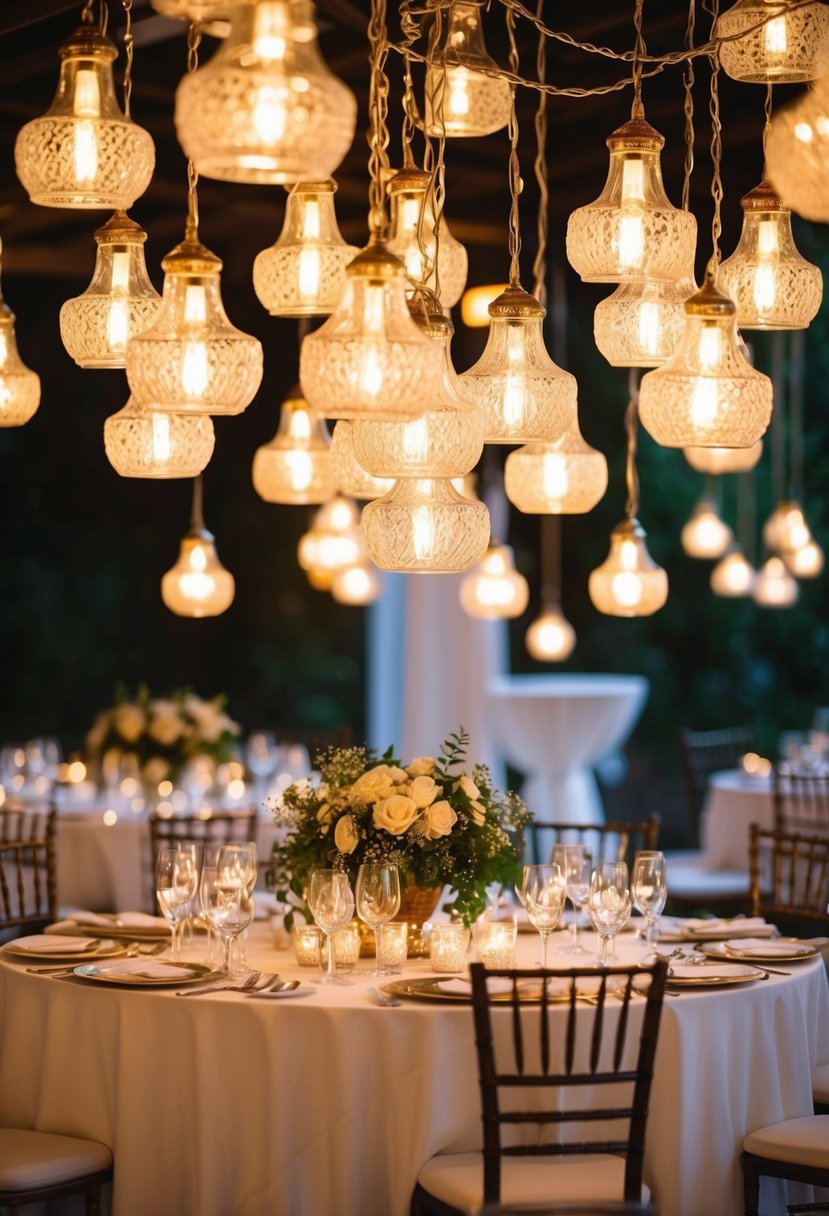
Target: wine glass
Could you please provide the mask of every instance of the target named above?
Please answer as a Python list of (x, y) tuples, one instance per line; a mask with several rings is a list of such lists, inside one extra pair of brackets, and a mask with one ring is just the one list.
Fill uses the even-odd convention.
[(171, 959), (176, 960), (180, 959), (181, 949), (179, 926), (187, 912), (189, 905), (195, 894), (197, 886), (197, 868), (192, 854), (176, 848), (162, 848), (159, 852), (156, 867), (156, 893), (159, 906), (166, 920), (171, 924), (172, 934)]
[(573, 906), (574, 912), (571, 945), (562, 948), (562, 953), (580, 954), (585, 952), (579, 943), (579, 913), (587, 901), (593, 863), (591, 850), (582, 843), (556, 845), (553, 851), (552, 861), (560, 866), (565, 883), (566, 893)]
[(591, 876), (587, 907), (590, 919), (599, 937), (598, 964), (606, 967), (610, 940), (624, 927), (630, 917), (631, 903), (627, 865), (623, 862), (604, 862), (596, 865)]
[(656, 941), (659, 915), (665, 906), (667, 895), (665, 858), (661, 851), (643, 851), (636, 854), (634, 861), (631, 883), (631, 892), (633, 903), (646, 920), (645, 942), (652, 944)]
[(542, 970), (547, 968), (547, 943), (549, 935), (556, 927), (559, 921), (565, 898), (565, 883), (560, 866), (555, 864), (525, 866), (526, 878), (523, 891), (525, 905), (530, 923), (539, 931), (542, 943)]
[(355, 904), (354, 897), (349, 884), (347, 874), (342, 870), (323, 869), (312, 872), (307, 893), (307, 902), (316, 923), (326, 936), (327, 954), (327, 971), (319, 982), (324, 983), (347, 984), (351, 982), (336, 976), (335, 969), (333, 936), (340, 929), (345, 927), (353, 917)]
[(248, 770), (254, 777), (254, 784), (258, 787), (265, 787), (269, 779), (273, 774), (279, 762), (280, 752), (274, 733), (267, 730), (260, 730), (250, 734), (247, 740), (245, 756)]
[[(191, 945), (193, 938), (193, 904), (196, 893), (194, 889), (193, 899), (188, 903), (181, 921), (180, 940), (180, 946)], [(197, 876), (197, 887), (198, 885), (199, 863), (199, 851), (200, 847), (196, 842), (182, 840), (177, 843), (178, 852), (187, 857)]]
[(233, 942), (243, 930), (247, 928), (253, 918), (253, 906), (252, 899), (245, 884), (228, 871), (224, 870), (220, 863), (213, 872), (208, 866), (209, 873), (200, 890), (203, 908), (210, 923), (221, 939), (224, 947), (223, 970), (229, 978), (238, 973), (233, 970), (231, 954)]
[(532, 865), (524, 865), (522, 868), (522, 875), (519, 883), (515, 883), (513, 888), (518, 899), (521, 905), (526, 908), (526, 889)]
[(206, 864), (202, 866), (199, 885), (199, 899), (201, 914), (206, 923), (208, 934), (207, 953), (206, 962), (211, 965), (216, 961), (217, 951), (221, 949), (219, 935), (209, 915), (209, 888), (216, 883), (218, 872), (216, 864)]
[(355, 891), (355, 901), (357, 916), (374, 930), (376, 966), (370, 974), (377, 978), (389, 973), (388, 968), (382, 967), (379, 961), (379, 947), (378, 928), (392, 919), (399, 909), (400, 903), (400, 887), (398, 870), (396, 866), (380, 863), (362, 863), (358, 872)]
[[(219, 848), (216, 864), (224, 873), (228, 881), (237, 882), (245, 887), (248, 897), (252, 898), (258, 874), (257, 849), (255, 842), (241, 841), (225, 843)], [(233, 942), (233, 972), (246, 968), (245, 944), (246, 933), (242, 932)]]

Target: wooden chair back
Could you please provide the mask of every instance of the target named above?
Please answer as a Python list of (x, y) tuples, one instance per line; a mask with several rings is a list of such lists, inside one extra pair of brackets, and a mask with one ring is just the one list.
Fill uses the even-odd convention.
[(657, 849), (660, 823), (659, 815), (653, 815), (647, 821), (627, 823), (619, 822), (608, 822), (600, 824), (576, 824), (533, 820), (525, 829), (525, 860), (530, 863), (544, 864), (549, 861), (554, 845), (582, 843), (591, 850), (594, 864), (603, 861), (626, 861), (630, 870), (636, 853), (645, 850), (651, 851)]
[(797, 770), (785, 762), (774, 765), (772, 780), (774, 819), (775, 828), (783, 832), (829, 835), (829, 774)]
[(699, 822), (710, 777), (713, 773), (737, 767), (741, 757), (752, 749), (752, 733), (747, 727), (737, 727), (709, 730), (693, 730), (683, 726), (678, 733), (678, 742), (683, 780), (686, 793), (694, 846), (699, 845)]
[(56, 808), (52, 802), (36, 803), (8, 799), (0, 810), (0, 932), (5, 936), (17, 936), (24, 931), (36, 931), (57, 918), (56, 837)]
[(812, 836), (765, 829), (753, 823), (750, 828), (750, 851), (749, 855), (752, 915), (762, 915), (772, 919), (783, 917), (790, 921), (805, 921), (825, 927), (829, 925), (829, 835)]
[(255, 841), (257, 812), (255, 807), (237, 811), (215, 812), (208, 815), (193, 814), (164, 817), (155, 813), (150, 816), (151, 869), (150, 873), (151, 907), (156, 907), (155, 884), (155, 872), (158, 855), (161, 848), (175, 846), (182, 843), (193, 843), (200, 846), (217, 845), (235, 842)]
[[(660, 958), (652, 967), (627, 966), (597, 973), (596, 968), (576, 968), (563, 972), (487, 969), (477, 962), (470, 965), (482, 1111), (485, 1204), (500, 1201), (501, 1164), (504, 1157), (559, 1157), (577, 1154), (615, 1154), (625, 1157), (624, 1200), (640, 1202), (646, 1121), (668, 962)], [(634, 980), (637, 992), (645, 991), (646, 1001), (637, 1046), (633, 1032), (628, 1036)], [(579, 1003), (579, 984), (594, 982), (600, 979), (592, 1010)], [(491, 995), (486, 979), (506, 978), (511, 986), (508, 992)], [(598, 1123), (611, 1125), (607, 1139), (589, 1139), (588, 1130)], [(502, 1020), (497, 1035), (493, 1023), (493, 1008), (508, 1014), (508, 1032)], [(514, 1129), (533, 1128), (532, 1141), (515, 1142)], [(537, 999), (532, 1004), (526, 998), (531, 991)]]

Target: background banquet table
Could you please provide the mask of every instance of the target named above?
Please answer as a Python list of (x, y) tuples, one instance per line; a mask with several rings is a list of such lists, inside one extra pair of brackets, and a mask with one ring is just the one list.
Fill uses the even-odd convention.
[(754, 822), (765, 828), (773, 828), (772, 782), (770, 777), (747, 773), (740, 769), (717, 772), (710, 779), (702, 812), (700, 830), (703, 856), (706, 867), (711, 870), (748, 870), (749, 827)]
[[(116, 1165), (113, 1210), (117, 1216), (143, 1216), (150, 1211), (195, 1216), (406, 1216), (417, 1169), (432, 1153), (470, 1149), (481, 1142), (472, 1016), (468, 1006), (408, 1002), (395, 1009), (376, 1008), (367, 998), (368, 976), (355, 975), (352, 987), (319, 988), (308, 985), (309, 972), (268, 946), (268, 926), (255, 925), (247, 951), (252, 964), (300, 977), (306, 996), (269, 1001), (229, 993), (181, 1000), (168, 991), (133, 990), (27, 974), (24, 966), (0, 961), (0, 1119), (3, 1123), (88, 1136), (112, 1145)], [(738, 988), (688, 992), (665, 1001), (648, 1128), (644, 1175), (664, 1216), (721, 1216), (740, 1211), (739, 1148), (747, 1130), (811, 1110), (811, 1075), (829, 1041), (829, 991), (821, 962), (792, 966), (792, 975)], [(536, 961), (539, 941), (533, 936), (519, 938), (521, 960)], [(622, 962), (645, 949), (627, 934), (618, 944)], [(428, 975), (428, 962), (408, 962), (407, 975)]]

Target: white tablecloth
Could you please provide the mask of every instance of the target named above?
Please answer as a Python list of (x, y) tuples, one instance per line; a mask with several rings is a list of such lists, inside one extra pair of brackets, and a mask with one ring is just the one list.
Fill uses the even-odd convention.
[[(23, 966), (1, 961), (0, 974), (0, 1122), (88, 1136), (112, 1145), (115, 1161), (114, 1216), (146, 1216), (147, 1212), (197, 1216), (406, 1216), (417, 1169), (432, 1153), (477, 1147), (480, 1142), (479, 1098), (471, 1010), (465, 1006), (407, 1003), (395, 1010), (373, 1007), (364, 990), (373, 980), (361, 974), (350, 987), (313, 988), (306, 997), (269, 1002), (228, 993), (180, 1000), (170, 992), (133, 990), (27, 974)], [(793, 966), (791, 976), (722, 991), (693, 991), (665, 1000), (648, 1127), (644, 1174), (663, 1216), (729, 1216), (741, 1212), (739, 1154), (742, 1137), (752, 1128), (811, 1111), (811, 1071), (829, 1055), (829, 992), (822, 963)], [(309, 981), (309, 972), (265, 945), (267, 928), (256, 926), (247, 950), (252, 963)], [(782, 1210), (776, 1184), (763, 1182), (763, 1213)], [(519, 938), (523, 961), (536, 961), (539, 947), (535, 936)], [(627, 937), (619, 941), (620, 956), (629, 959), (644, 948)], [(428, 963), (409, 962), (410, 974), (429, 974)]]
[(537, 819), (562, 822), (601, 822), (605, 816), (592, 767), (624, 745), (641, 712), (649, 687), (645, 676), (589, 675), (524, 675), (495, 677), (488, 684), (489, 714), (493, 736), (508, 762), (527, 777), (521, 794)]
[(710, 780), (701, 818), (701, 843), (706, 867), (711, 870), (748, 870), (749, 828), (753, 822), (765, 828), (773, 828), (773, 808), (771, 778), (750, 775), (738, 770), (728, 770), (713, 775)]

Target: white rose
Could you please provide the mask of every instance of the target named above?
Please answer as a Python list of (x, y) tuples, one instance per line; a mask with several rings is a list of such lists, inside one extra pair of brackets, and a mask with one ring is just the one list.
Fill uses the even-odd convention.
[(486, 815), (486, 808), (480, 803), (473, 800), (470, 804), (469, 808), (472, 819), (474, 823), (477, 827), (482, 827), (485, 821)]
[(413, 799), (407, 796), (395, 794), (388, 797), (377, 803), (374, 808), (372, 822), (375, 827), (385, 830), (393, 835), (402, 835), (418, 817), (418, 809)]
[(470, 800), (477, 800), (480, 796), (480, 792), (478, 788), (469, 776), (465, 774), (455, 783), (454, 790), (460, 789)]
[(432, 777), (426, 775), (422, 775), (414, 778), (409, 787), (409, 795), (420, 810), (433, 804), (439, 793), (439, 787)]
[(385, 773), (380, 772), (376, 769), (372, 769), (360, 776), (350, 789), (350, 797), (356, 801), (371, 804), (389, 796), (394, 788), (394, 784)]
[(151, 717), (148, 732), (152, 738), (164, 746), (171, 746), (181, 737), (184, 726), (176, 704), (171, 701), (160, 700), (150, 703)]
[(345, 814), (337, 822), (334, 833), (334, 842), (340, 853), (349, 854), (353, 853), (359, 842), (359, 838), (353, 818), (350, 814)]
[(429, 757), (419, 757), (412, 761), (406, 770), (411, 777), (428, 776), (432, 774), (436, 767), (436, 763), (434, 759)]
[(398, 767), (385, 764), (381, 764), (370, 770), (376, 774), (384, 776), (395, 785), (402, 784), (407, 781), (407, 776), (406, 772)]
[(439, 800), (426, 809), (424, 816), (426, 827), (426, 834), (429, 839), (436, 839), (443, 836), (448, 836), (457, 820), (457, 814), (447, 800)]
[(116, 707), (113, 714), (113, 720), (115, 728), (122, 738), (128, 743), (135, 743), (140, 737), (146, 727), (146, 714), (137, 704), (126, 702)]

